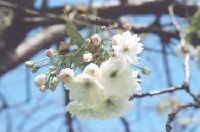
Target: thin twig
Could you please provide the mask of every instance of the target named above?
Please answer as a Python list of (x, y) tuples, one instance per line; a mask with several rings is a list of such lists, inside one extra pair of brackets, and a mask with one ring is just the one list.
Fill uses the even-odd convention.
[(172, 126), (171, 125), (175, 118), (178, 113), (179, 112), (185, 109), (190, 107), (199, 108), (200, 106), (200, 104), (196, 103), (190, 103), (180, 106), (175, 110), (171, 112), (168, 116), (167, 122), (166, 125), (166, 130), (167, 132), (171, 132), (172, 128)]
[(184, 62), (184, 70), (185, 76), (184, 83), (189, 84), (190, 76), (190, 67), (189, 62), (190, 58), (190, 54), (186, 54)]
[(172, 93), (179, 90), (184, 90), (184, 87), (171, 87), (164, 89), (160, 90), (156, 90), (145, 93), (139, 94), (135, 94), (130, 97), (129, 100), (131, 100), (135, 98), (139, 98), (148, 97), (159, 95), (168, 93)]
[(129, 124), (127, 120), (123, 117), (120, 118), (120, 119), (124, 126), (125, 130), (125, 132), (131, 132)]
[(170, 65), (168, 57), (166, 53), (166, 48), (167, 50), (166, 43), (163, 43), (162, 48), (163, 62), (164, 67), (165, 71), (166, 78), (167, 80), (166, 79), (167, 83), (167, 86), (170, 86), (168, 87), (172, 86), (172, 81), (171, 76)]

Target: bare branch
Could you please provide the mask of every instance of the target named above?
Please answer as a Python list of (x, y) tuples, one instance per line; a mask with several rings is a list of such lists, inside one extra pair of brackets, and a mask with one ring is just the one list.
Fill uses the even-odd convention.
[(184, 64), (184, 71), (185, 75), (184, 84), (189, 84), (190, 76), (190, 67), (189, 63), (190, 59), (190, 55), (188, 53), (185, 57)]
[(200, 107), (200, 103), (190, 103), (180, 106), (175, 110), (171, 112), (168, 116), (168, 118), (166, 124), (166, 130), (167, 132), (171, 132), (172, 128), (171, 124), (174, 120), (177, 114), (181, 111), (187, 108), (191, 107), (195, 108), (199, 108)]
[(182, 87), (171, 87), (164, 89), (160, 90), (156, 90), (145, 93), (139, 94), (135, 94), (130, 97), (129, 100), (131, 100), (135, 98), (139, 98), (148, 97), (159, 95), (168, 93), (172, 93), (179, 90), (183, 90), (186, 88)]
[[(65, 113), (66, 123), (68, 127), (68, 132), (73, 132), (74, 131), (73, 128), (73, 124), (72, 126), (73, 121), (73, 117), (71, 115), (67, 110)], [(67, 106), (70, 101), (69, 95), (69, 91), (65, 89), (64, 84), (63, 85), (65, 100), (65, 106), (63, 107)]]
[(54, 25), (49, 27), (42, 32), (37, 34), (36, 36), (29, 38), (20, 44), (19, 45), (16, 49), (14, 53), (11, 53), (8, 57), (7, 55), (7, 60), (10, 60), (3, 63), (5, 64), (0, 66), (0, 75), (4, 74), (7, 71), (11, 69), (28, 59), (33, 55), (40, 51), (40, 50), (50, 46), (52, 44), (58, 42), (66, 36), (65, 30), (65, 26), (63, 25)]
[(171, 73), (170, 69), (170, 65), (168, 57), (166, 53), (167, 47), (166, 48), (166, 44), (167, 43), (163, 42), (162, 49), (163, 63), (165, 71), (165, 73), (167, 81), (167, 86), (172, 86)]
[[(133, 15), (135, 14), (139, 15), (150, 14), (154, 15), (157, 14), (168, 14), (168, 6), (174, 2), (174, 0), (165, 0), (161, 1), (145, 2), (144, 2), (140, 4), (130, 4), (126, 6), (115, 6), (99, 7), (97, 8), (98, 16), (102, 17), (111, 18), (116, 18), (120, 16), (129, 14)], [(186, 16), (185, 12), (188, 12), (189, 17), (190, 16), (196, 12), (198, 8), (197, 6), (180, 5), (176, 5), (175, 3), (174, 8), (174, 12), (176, 15), (183, 16), (183, 17)]]
[(120, 119), (124, 126), (125, 130), (125, 132), (131, 132), (128, 121), (123, 117), (120, 118)]

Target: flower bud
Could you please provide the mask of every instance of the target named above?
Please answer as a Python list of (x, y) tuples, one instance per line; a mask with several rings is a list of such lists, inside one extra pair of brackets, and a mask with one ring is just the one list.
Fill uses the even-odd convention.
[(34, 67), (35, 62), (33, 61), (26, 61), (25, 64), (27, 68), (31, 68)]
[(35, 73), (38, 71), (39, 67), (35, 66), (31, 68), (31, 70), (34, 74)]
[(59, 79), (57, 77), (53, 77), (51, 80), (50, 84), (50, 88), (53, 92), (55, 90), (59, 83)]
[(91, 62), (93, 60), (93, 56), (92, 53), (87, 53), (83, 54), (83, 61), (86, 62)]
[(73, 70), (69, 68), (64, 68), (66, 69), (62, 69), (60, 72), (58, 76), (60, 80), (65, 82), (66, 83), (71, 83), (73, 81), (74, 77), (74, 71)]
[(43, 92), (44, 91), (46, 90), (45, 84), (46, 82), (46, 75), (44, 74), (40, 74), (42, 75), (38, 75), (34, 80), (35, 85), (39, 88), (39, 90)]
[(101, 30), (104, 31), (106, 30), (106, 26), (101, 26)]
[(45, 86), (39, 87), (39, 89), (42, 93), (43, 92), (48, 88), (44, 85)]
[(49, 57), (53, 57), (56, 51), (54, 49), (50, 48), (51, 49), (47, 49), (45, 52), (45, 55)]
[(92, 44), (97, 45), (99, 45), (101, 41), (101, 39), (98, 34), (93, 34), (95, 35), (91, 36), (91, 39), (90, 37)]
[(84, 20), (88, 18), (87, 17), (86, 14), (81, 14), (80, 17), (80, 19)]
[(49, 71), (53, 71), (57, 69), (55, 68), (57, 67), (51, 66), (49, 67)]
[(89, 38), (85, 40), (85, 42), (90, 44), (91, 42), (91, 38), (90, 40)]
[(143, 69), (142, 67), (142, 72), (144, 75), (148, 75), (152, 72), (151, 71), (149, 68), (145, 67)]
[(57, 75), (55, 74), (58, 73), (54, 70), (50, 72), (50, 76), (52, 77)]
[(65, 5), (64, 7), (64, 11), (63, 9), (64, 13), (68, 13), (71, 9), (71, 6), (69, 5)]
[(130, 31), (132, 29), (132, 25), (129, 23), (125, 23), (124, 25), (123, 23), (123, 27), (126, 31)]

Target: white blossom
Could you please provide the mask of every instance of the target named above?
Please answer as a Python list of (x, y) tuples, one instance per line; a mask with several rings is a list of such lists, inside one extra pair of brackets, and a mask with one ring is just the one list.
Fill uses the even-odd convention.
[(72, 88), (68, 89), (70, 90), (70, 97), (72, 100), (76, 100), (76, 101), (90, 104), (95, 103), (99, 101), (103, 95), (102, 91), (103, 89), (102, 85), (98, 82), (98, 80), (93, 77), (89, 75), (83, 74), (79, 74), (74, 80), (71, 86)]
[(125, 66), (123, 64), (119, 59), (113, 58), (111, 58), (105, 62), (100, 66), (101, 72), (101, 82), (105, 88), (105, 93), (109, 95), (116, 95), (128, 98), (132, 93), (134, 85), (135, 79), (133, 78), (132, 71), (133, 70), (129, 69)]
[(81, 103), (79, 103), (75, 101), (71, 102), (70, 102), (66, 108), (68, 112), (69, 110), (70, 114), (75, 115), (79, 118), (85, 118), (83, 119), (88, 118), (95, 118), (95, 106), (93, 105), (88, 105)]
[(94, 106), (95, 110), (94, 114), (96, 118), (104, 119), (113, 118), (118, 118), (122, 116), (132, 108), (132, 102), (129, 101), (124, 99), (125, 98), (121, 98), (117, 96), (110, 96), (106, 97), (98, 104), (97, 105), (95, 108)]
[(95, 79), (99, 79), (100, 71), (99, 66), (93, 63), (91, 63), (87, 65), (83, 71), (84, 74), (87, 74), (91, 76), (97, 78)]
[(83, 54), (83, 61), (86, 62), (91, 62), (93, 60), (93, 56), (92, 53), (88, 52), (88, 53)]
[(118, 118), (122, 116), (132, 108), (132, 102), (123, 99), (116, 96), (111, 96), (109, 97), (103, 97), (103, 100), (96, 104), (90, 105), (82, 103), (79, 103), (75, 101), (69, 103), (67, 107), (67, 111), (71, 112), (70, 113), (70, 114), (75, 115), (79, 118), (94, 118), (105, 119), (114, 118)]
[(58, 76), (60, 80), (65, 82), (66, 83), (72, 83), (72, 82), (74, 78), (74, 71), (73, 70), (69, 68), (64, 68), (66, 69), (62, 69), (59, 74)]
[(125, 32), (121, 34), (117, 34), (112, 37), (112, 48), (113, 48), (115, 53), (117, 57), (121, 58), (126, 64), (136, 64), (138, 63), (138, 59), (139, 59), (137, 55), (143, 50), (143, 44), (139, 42), (140, 40), (140, 39), (136, 34), (132, 35), (130, 31), (126, 31), (128, 32)]
[(118, 45), (121, 41), (121, 34), (117, 34), (113, 36), (112, 39), (112, 45)]

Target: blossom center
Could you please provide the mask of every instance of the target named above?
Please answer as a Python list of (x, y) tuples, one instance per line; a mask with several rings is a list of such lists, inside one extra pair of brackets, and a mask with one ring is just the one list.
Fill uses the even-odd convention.
[(118, 71), (116, 70), (114, 71), (110, 74), (110, 77), (113, 78), (117, 76)]
[(91, 69), (93, 70), (89, 70), (88, 73), (90, 75), (94, 75), (95, 74), (95, 70)]
[(91, 87), (91, 82), (87, 81), (84, 83), (85, 88), (87, 88), (87, 89)]
[(112, 99), (108, 99), (107, 98), (106, 103), (108, 106), (115, 104), (110, 100)]
[(125, 45), (124, 47), (123, 45), (123, 52), (129, 52), (130, 48), (130, 46), (129, 45)]

